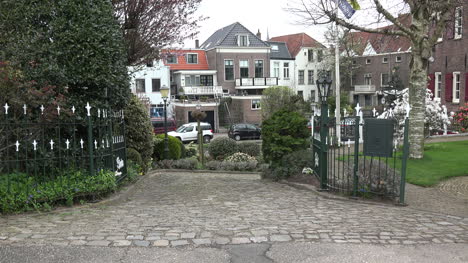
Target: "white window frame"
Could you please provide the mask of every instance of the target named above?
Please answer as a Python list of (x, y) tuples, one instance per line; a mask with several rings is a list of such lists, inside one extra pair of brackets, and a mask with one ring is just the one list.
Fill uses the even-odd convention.
[[(178, 59), (177, 55), (168, 55), (168, 57), (166, 59), (166, 63), (169, 64), (178, 64)], [(173, 63), (169, 62), (168, 59), (170, 57), (174, 57), (175, 58), (175, 62)]]
[[(142, 78), (139, 78), (135, 79), (135, 93), (139, 94), (144, 93), (146, 93), (146, 79)], [(142, 85), (143, 91), (139, 91), (138, 87), (138, 83), (143, 83), (143, 87)]]
[(382, 60), (383, 65), (384, 64), (388, 64), (388, 57), (383, 57)]
[[(460, 39), (462, 38), (463, 30), (463, 7), (461, 6), (459, 6), (455, 8), (455, 14), (454, 33), (454, 39)], [(460, 16), (458, 16), (458, 15), (460, 11)], [(460, 33), (457, 32), (460, 31)]]
[(395, 62), (397, 63), (401, 63), (402, 61), (402, 56), (398, 56), (398, 54), (395, 58)]
[[(388, 75), (388, 78), (390, 78), (390, 74), (388, 73), (381, 73), (381, 84), (380, 82), (382, 88), (383, 87), (388, 87), (388, 84), (384, 85), (383, 80), (383, 75), (386, 74)], [(388, 83), (390, 80), (391, 79), (388, 79)]]
[[(257, 78), (264, 78), (265, 74), (265, 63), (263, 62), (266, 62), (262, 59), (258, 59), (254, 60), (254, 77)], [(261, 77), (257, 77), (256, 75), (257, 61), (263, 61), (261, 62), (262, 68), (262, 74), (261, 74), (262, 76)]]
[[(305, 85), (305, 70), (298, 70), (298, 85)], [(301, 77), (300, 79), (301, 74), (300, 73), (302, 72), (302, 83), (301, 81)]]
[[(248, 34), (241, 34), (237, 35), (237, 43), (239, 47), (248, 47), (250, 45), (249, 38)], [(241, 45), (241, 38), (242, 38), (245, 37), (246, 39), (246, 45)]]
[[(223, 64), (224, 81), (230, 82), (235, 81), (235, 66), (234, 59), (224, 59)], [(233, 73), (233, 79), (231, 80), (227, 80), (226, 77), (226, 61), (232, 61)]]
[(280, 62), (276, 61), (277, 62), (273, 62), (273, 76), (271, 77), (275, 77), (279, 78), (280, 76)]
[(369, 59), (366, 59), (366, 64), (371, 64), (371, 59), (367, 58)]
[[(461, 86), (460, 88), (461, 77), (460, 72), (453, 72), (453, 79), (452, 96), (452, 102), (454, 103), (458, 103), (460, 102), (460, 98)], [(457, 90), (458, 92), (458, 99), (457, 96)], [(457, 75), (458, 77), (458, 83), (457, 80)]]
[[(365, 85), (370, 85), (368, 86), (372, 85), (372, 75), (371, 73), (367, 73), (365, 74), (364, 75), (364, 81)], [(366, 79), (369, 78), (370, 80), (368, 84), (366, 81)]]
[[(198, 54), (196, 53), (187, 53), (186, 56), (186, 60), (187, 64), (198, 64)], [(196, 61), (197, 59), (196, 63), (190, 62), (189, 63), (188, 57), (189, 59), (189, 55), (196, 55)]]
[(434, 86), (434, 98), (436, 99), (440, 99), (441, 92), (442, 88), (442, 73), (440, 72), (435, 72), (434, 77), (435, 75)]
[(240, 59), (239, 62), (239, 77), (242, 78), (244, 78), (241, 75), (241, 68), (245, 68), (245, 66), (240, 65), (243, 64), (240, 62), (244, 61), (247, 61), (247, 65), (248, 75), (246, 78), (249, 78), (250, 76), (249, 64), (249, 60), (247, 59)]
[[(251, 110), (259, 110), (261, 109), (261, 105), (260, 104), (261, 100), (259, 99), (252, 99), (251, 102)], [(254, 105), (254, 101), (256, 102)]]
[[(284, 79), (288, 80), (290, 77), (290, 71), (289, 66), (290, 62), (284, 62), (283, 65), (283, 75)], [(287, 66), (284, 65), (287, 64)], [(288, 74), (285, 74), (286, 73)]]

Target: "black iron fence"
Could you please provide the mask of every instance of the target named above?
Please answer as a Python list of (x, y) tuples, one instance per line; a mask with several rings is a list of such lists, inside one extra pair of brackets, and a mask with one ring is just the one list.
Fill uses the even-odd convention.
[(117, 177), (118, 182), (127, 175), (126, 159), (125, 128), (122, 111), (117, 112), (90, 106), (72, 107), (66, 108), (54, 105), (46, 107), (30, 108), (26, 105), (18, 109), (5, 104), (0, 111), (0, 178), (7, 186), (7, 192), (16, 181), (15, 176), (27, 176), (28, 180), (32, 180), (36, 182), (46, 181), (61, 175), (68, 170), (84, 171), (91, 176), (102, 170), (113, 171)]

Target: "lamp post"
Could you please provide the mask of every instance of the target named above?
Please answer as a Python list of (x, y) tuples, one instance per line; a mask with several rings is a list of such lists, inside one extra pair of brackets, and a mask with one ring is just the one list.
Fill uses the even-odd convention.
[(164, 124), (165, 130), (164, 149), (164, 159), (168, 159), (169, 151), (168, 145), (168, 141), (167, 118), (167, 101), (169, 93), (169, 88), (165, 85), (163, 85), (160, 90), (162, 99), (163, 99), (164, 103)]
[[(204, 159), (203, 149), (203, 136), (202, 131), (200, 127), (200, 115), (197, 118), (198, 139), (199, 149), (199, 161), (203, 164)], [(196, 105), (196, 109), (198, 113), (201, 114), (201, 106), (199, 103)]]
[(320, 180), (320, 190), (327, 190), (327, 167), (328, 163), (327, 159), (328, 141), (328, 106), (327, 99), (330, 94), (332, 81), (329, 76), (322, 74), (321, 75), (318, 80), (317, 78), (316, 84), (319, 92), (319, 96), (321, 104), (321, 111), (320, 140), (321, 144), (320, 149), (320, 154), (319, 158), (320, 162), (319, 166)]

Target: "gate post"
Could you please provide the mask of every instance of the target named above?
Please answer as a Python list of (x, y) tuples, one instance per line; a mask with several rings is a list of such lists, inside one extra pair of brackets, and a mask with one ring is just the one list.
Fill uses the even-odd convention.
[(320, 188), (322, 190), (327, 190), (328, 178), (328, 165), (327, 154), (328, 150), (327, 146), (328, 134), (328, 105), (326, 101), (324, 102), (322, 101), (321, 107), (321, 111), (320, 144), (321, 144), (320, 151), (320, 183), (321, 181)]
[(361, 130), (360, 123), (360, 118), (358, 114), (355, 118), (355, 128), (354, 135), (355, 133), (354, 144), (354, 159), (353, 180), (353, 196), (355, 197), (357, 196), (358, 186), (358, 179), (359, 181), (358, 174), (359, 151), (360, 131)]
[(405, 119), (404, 130), (404, 137), (403, 154), (402, 159), (403, 157), (402, 164), (401, 172), (400, 185), (400, 192), (399, 205), (405, 205), (405, 193), (406, 175), (407, 161), (409, 154), (409, 140), (408, 135), (409, 131), (409, 120), (408, 115)]
[(87, 111), (87, 122), (88, 130), (87, 128), (89, 155), (89, 172), (91, 176), (94, 176), (94, 163), (93, 144), (93, 140), (92, 131), (93, 131), (91, 115), (91, 107), (88, 102), (86, 107), (85, 107)]

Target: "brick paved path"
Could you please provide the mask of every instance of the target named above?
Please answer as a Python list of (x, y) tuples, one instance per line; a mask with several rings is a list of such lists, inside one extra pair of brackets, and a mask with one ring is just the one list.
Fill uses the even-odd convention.
[(150, 175), (138, 183), (138, 190), (130, 196), (130, 200), (98, 207), (85, 207), (62, 210), (50, 213), (0, 217), (0, 244), (24, 245), (29, 244), (76, 245), (105, 246), (167, 246), (236, 244), (256, 242), (301, 241), (348, 243), (409, 244), (468, 242), (468, 218), (455, 217), (417, 211), (412, 209), (385, 205), (372, 205), (343, 201), (326, 199), (306, 190), (299, 190), (286, 185), (259, 180), (256, 175), (201, 174), (192, 173), (167, 173)]

